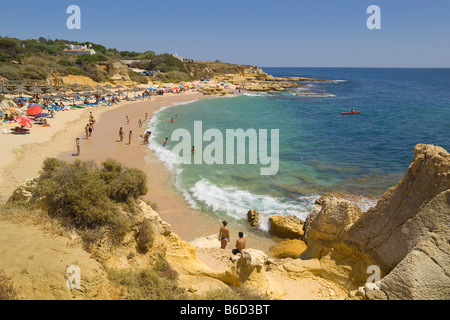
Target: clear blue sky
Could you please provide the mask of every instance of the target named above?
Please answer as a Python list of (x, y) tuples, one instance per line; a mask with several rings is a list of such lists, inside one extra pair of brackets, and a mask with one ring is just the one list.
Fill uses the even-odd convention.
[[(218, 60), (227, 62), (256, 65), (265, 67), (450, 67), (450, 0), (314, 0), (280, 0), (276, 1), (232, 0), (224, 1), (210, 0), (130, 1), (72, 0), (26, 1), (2, 1), (0, 8), (0, 35), (21, 38), (31, 38), (46, 37), (79, 41), (90, 41), (121, 50), (140, 51), (152, 50), (158, 53), (174, 53), (198, 60)], [(367, 7), (374, 4), (381, 8), (381, 30), (370, 30), (366, 27)], [(66, 29), (67, 7), (73, 4), (81, 8), (81, 30)]]

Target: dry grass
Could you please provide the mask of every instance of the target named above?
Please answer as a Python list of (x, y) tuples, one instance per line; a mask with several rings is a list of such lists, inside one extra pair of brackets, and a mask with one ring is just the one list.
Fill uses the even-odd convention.
[(0, 220), (7, 220), (13, 223), (21, 225), (31, 225), (38, 226), (42, 230), (50, 234), (55, 235), (69, 237), (70, 231), (66, 228), (57, 220), (50, 217), (46, 212), (31, 205), (27, 203), (15, 202), (0, 205)]
[(0, 300), (18, 300), (17, 293), (10, 278), (5, 275), (4, 272), (0, 270)]

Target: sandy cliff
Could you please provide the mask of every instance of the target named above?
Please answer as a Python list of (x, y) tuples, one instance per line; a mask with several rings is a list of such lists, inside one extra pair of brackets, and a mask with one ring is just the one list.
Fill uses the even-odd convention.
[[(0, 225), (9, 235), (10, 240), (0, 241), (0, 266), (19, 286), (25, 298), (50, 299), (114, 299), (114, 289), (109, 286), (104, 267), (126, 269), (152, 265), (161, 255), (178, 274), (178, 283), (190, 294), (200, 294), (219, 289), (228, 290), (232, 286), (251, 290), (274, 299), (448, 299), (450, 295), (450, 154), (442, 148), (429, 145), (416, 145), (413, 161), (403, 179), (383, 195), (376, 205), (365, 212), (347, 198), (327, 195), (317, 201), (318, 205), (308, 216), (305, 223), (291, 219), (273, 219), (272, 223), (292, 229), (296, 222), (304, 232), (289, 233), (290, 240), (281, 240), (278, 247), (273, 249), (278, 258), (272, 259), (263, 251), (248, 249), (235, 257), (228, 251), (220, 250), (216, 235), (188, 243), (181, 240), (150, 206), (138, 199), (138, 212), (133, 217), (134, 222), (120, 246), (110, 246), (106, 235), (89, 249), (90, 255), (80, 247), (80, 238), (73, 234), (70, 239), (59, 236), (41, 236), (36, 229), (19, 228), (6, 221), (0, 221)], [(81, 291), (71, 293), (66, 284), (68, 264), (82, 264), (86, 278)], [(143, 254), (136, 248), (140, 225), (146, 221), (151, 222), (155, 237), (148, 252)], [(17, 199), (33, 199), (32, 183), (26, 181), (13, 196)], [(380, 291), (373, 283), (366, 284), (369, 277), (368, 266), (378, 266), (381, 272)], [(24, 238), (15, 241), (14, 237)], [(21, 253), (14, 256), (16, 250)]]

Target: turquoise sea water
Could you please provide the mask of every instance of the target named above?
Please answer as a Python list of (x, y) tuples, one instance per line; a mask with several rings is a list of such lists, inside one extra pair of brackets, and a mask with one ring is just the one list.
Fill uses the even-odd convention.
[[(401, 69), (315, 68), (265, 68), (264, 71), (275, 76), (301, 76), (323, 78), (333, 80), (326, 83), (310, 83), (291, 92), (281, 94), (251, 93), (238, 96), (202, 100), (161, 110), (152, 119), (149, 128), (152, 132), (150, 147), (173, 173), (173, 182), (191, 206), (223, 219), (244, 221), (248, 209), (255, 209), (269, 216), (275, 214), (294, 214), (304, 219), (313, 206), (315, 199), (325, 192), (349, 192), (361, 195), (379, 196), (388, 188), (396, 184), (405, 173), (414, 155), (413, 148), (418, 143), (436, 144), (450, 150), (450, 69)], [(180, 128), (186, 129), (194, 136), (194, 121), (202, 121), (203, 132), (210, 128), (220, 129), (225, 139), (225, 129), (279, 129), (279, 170), (276, 175), (262, 176), (259, 169), (265, 165), (207, 165), (183, 164), (170, 150), (178, 143), (170, 140), (173, 130)], [(306, 90), (321, 94), (318, 98), (295, 95)], [(339, 113), (352, 110), (361, 111), (358, 115), (343, 116)], [(168, 136), (169, 141), (166, 147), (162, 148), (162, 142)], [(261, 229), (267, 228), (267, 221), (263, 221)], [(177, 115), (175, 124), (168, 122)], [(210, 143), (204, 142), (203, 149)]]

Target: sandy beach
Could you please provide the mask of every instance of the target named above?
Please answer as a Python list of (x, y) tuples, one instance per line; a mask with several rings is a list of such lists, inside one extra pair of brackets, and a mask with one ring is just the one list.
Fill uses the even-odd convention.
[[(171, 173), (147, 146), (142, 145), (142, 140), (138, 137), (144, 134), (151, 117), (162, 107), (169, 107), (180, 103), (215, 97), (207, 96), (197, 92), (187, 92), (182, 94), (171, 94), (153, 97), (149, 100), (131, 102), (123, 101), (113, 107), (96, 107), (73, 110), (66, 112), (58, 112), (55, 119), (50, 119), (50, 128), (33, 127), (32, 134), (26, 136), (6, 135), (1, 135), (2, 155), (0, 164), (3, 169), (0, 175), (0, 195), (2, 201), (6, 201), (11, 195), (14, 190), (23, 180), (36, 178), (45, 158), (53, 157), (68, 161), (79, 159), (85, 161), (93, 161), (98, 165), (108, 159), (115, 159), (127, 167), (132, 167), (141, 169), (147, 174), (149, 191), (143, 199), (156, 203), (158, 212), (163, 220), (171, 224), (173, 231), (185, 241), (191, 241), (200, 237), (204, 237), (218, 233), (221, 221), (202, 212), (191, 208), (178, 191), (173, 187)], [(238, 231), (245, 231), (253, 248), (263, 250), (267, 252), (274, 243), (272, 239), (254, 234), (249, 226), (231, 226), (231, 242), (228, 248), (233, 248)], [(91, 139), (86, 140), (84, 128), (89, 121), (90, 111), (96, 120), (95, 128)], [(75, 137), (81, 137), (81, 151), (80, 158), (76, 156)], [(125, 132), (124, 140), (120, 143), (118, 131), (121, 126)], [(127, 143), (130, 129), (133, 133), (131, 145)], [(143, 122), (142, 127), (137, 124), (140, 118)], [(131, 120), (127, 125), (126, 116)], [(146, 112), (149, 116), (144, 122)]]

